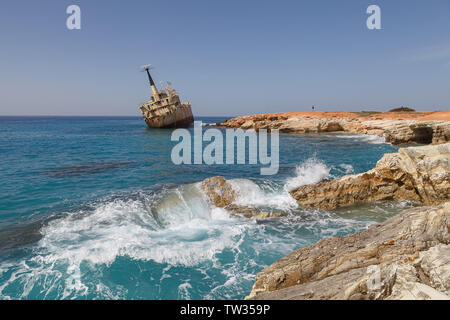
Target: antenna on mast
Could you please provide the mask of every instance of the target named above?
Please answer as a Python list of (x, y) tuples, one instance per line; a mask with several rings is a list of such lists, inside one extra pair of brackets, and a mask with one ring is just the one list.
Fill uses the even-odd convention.
[(151, 76), (149, 71), (150, 69), (154, 69), (154, 67), (150, 64), (145, 65), (141, 66), (141, 70), (142, 72), (146, 72), (148, 76), (149, 80), (151, 86), (155, 86), (155, 84)]

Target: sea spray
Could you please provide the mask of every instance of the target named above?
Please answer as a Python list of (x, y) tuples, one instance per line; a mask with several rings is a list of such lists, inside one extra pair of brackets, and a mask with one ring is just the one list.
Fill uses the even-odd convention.
[[(314, 156), (296, 167), (295, 176), (289, 179), (284, 186), (265, 180), (232, 179), (228, 181), (237, 192), (236, 203), (256, 207), (266, 207), (289, 212), (288, 216), (271, 224), (259, 223), (255, 220), (233, 218), (225, 209), (213, 207), (206, 202), (198, 183), (160, 189), (157, 194), (146, 194), (141, 191), (139, 197), (105, 199), (94, 204), (90, 208), (67, 214), (50, 222), (41, 229), (42, 237), (33, 251), (34, 255), (27, 265), (11, 267), (12, 272), (0, 288), (0, 294), (8, 298), (9, 286), (24, 286), (20, 291), (22, 298), (126, 298), (130, 293), (119, 285), (114, 285), (104, 280), (104, 271), (113, 268), (121, 261), (143, 265), (149, 263), (153, 265), (152, 273), (161, 272), (160, 279), (156, 278), (150, 283), (165, 283), (164, 292), (170, 292), (168, 283), (172, 285), (179, 298), (185, 297), (215, 299), (245, 296), (256, 271), (294, 249), (310, 243), (304, 239), (314, 239), (348, 233), (366, 226), (369, 222), (362, 223), (318, 211), (303, 211), (285, 189), (287, 184), (297, 185), (316, 182), (330, 175), (330, 168)], [(201, 275), (207, 278), (209, 289), (204, 288), (193, 280)], [(150, 291), (146, 297), (162, 297), (160, 293)], [(46, 287), (42, 295), (36, 294), (35, 288)], [(180, 276), (176, 276), (176, 270), (184, 270)]]
[(315, 157), (312, 157), (296, 167), (295, 172), (296, 176), (292, 178), (287, 179), (284, 188), (288, 192), (303, 185), (313, 184), (321, 181), (322, 180), (327, 179), (330, 175), (330, 168), (323, 162)]
[(281, 188), (276, 189), (268, 188), (268, 190), (264, 190), (253, 181), (246, 179), (233, 179), (228, 181), (236, 192), (236, 197), (235, 204), (253, 207), (258, 207), (271, 208), (288, 212), (297, 208), (299, 206), (296, 202), (286, 191)]
[[(0, 144), (7, 147), (0, 165), (1, 190), (0, 231), (0, 245), (0, 299), (177, 299), (185, 287), (191, 299), (242, 299), (250, 293), (255, 275), (267, 266), (294, 250), (330, 236), (340, 236), (363, 229), (367, 225), (396, 213), (401, 209), (394, 207), (382, 213), (383, 204), (350, 212), (331, 212), (303, 208), (295, 203), (293, 207), (285, 206), (288, 195), (284, 188), (286, 181), (297, 176), (294, 168), (313, 155), (331, 169), (329, 178), (348, 173), (340, 164), (353, 165), (355, 173), (370, 170), (384, 153), (396, 152), (397, 148), (387, 144), (366, 143), (360, 138), (347, 138), (315, 136), (280, 135), (280, 169), (277, 175), (262, 177), (258, 165), (196, 165), (176, 166), (170, 160), (171, 147), (170, 140), (171, 130), (145, 130), (141, 118), (125, 118), (65, 119), (36, 118), (32, 120), (0, 121)], [(206, 178), (220, 175), (229, 180), (246, 178), (260, 188), (246, 202), (272, 206), (269, 199), (284, 199), (273, 205), (273, 211), (288, 209), (285, 217), (265, 220), (233, 217), (224, 208), (212, 208), (196, 196), (188, 183), (198, 183)], [(129, 163), (133, 165), (109, 166), (103, 170), (77, 170), (76, 175), (50, 175), (49, 171), (99, 163)], [(216, 123), (226, 119), (202, 118), (203, 122)], [(33, 156), (33, 166), (28, 160)]]
[[(94, 204), (89, 208), (66, 214), (50, 222), (41, 229), (42, 238), (33, 249), (33, 256), (26, 263), (12, 266), (2, 265), (2, 270), (9, 269), (0, 275), (0, 296), (5, 298), (76, 299), (112, 299), (137, 297), (160, 298), (224, 299), (241, 298), (248, 294), (255, 274), (269, 264), (295, 249), (316, 241), (324, 237), (345, 234), (362, 228), (371, 223), (340, 218), (330, 213), (315, 210), (311, 211), (300, 208), (284, 189), (282, 184), (276, 187), (259, 180), (260, 185), (245, 179), (231, 179), (230, 184), (244, 194), (235, 201), (249, 205), (270, 207), (289, 212), (288, 216), (268, 222), (242, 218), (233, 218), (224, 208), (215, 208), (206, 203), (197, 183), (160, 190), (158, 194), (146, 194), (139, 190), (140, 195), (115, 199), (105, 199)], [(123, 264), (137, 273), (131, 287), (125, 287), (119, 282), (115, 283), (108, 279)], [(314, 167), (319, 164), (311, 160), (298, 167)]]

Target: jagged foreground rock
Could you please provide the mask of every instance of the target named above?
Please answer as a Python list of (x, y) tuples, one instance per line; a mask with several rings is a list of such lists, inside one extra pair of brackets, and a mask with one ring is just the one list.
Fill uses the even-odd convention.
[(296, 113), (266, 114), (246, 116), (234, 118), (221, 123), (217, 123), (218, 126), (230, 128), (255, 129), (255, 130), (264, 129), (272, 130), (277, 129), (282, 133), (291, 133), (302, 134), (326, 132), (343, 132), (384, 136), (386, 141), (393, 144), (408, 144), (412, 143), (431, 144), (440, 144), (450, 141), (450, 121), (441, 120), (422, 120), (430, 117), (439, 118), (442, 113), (442, 118), (446, 117), (446, 112), (404, 114), (388, 113), (366, 117), (358, 116), (357, 114), (348, 112), (319, 112), (315, 113)]
[(253, 299), (450, 299), (450, 203), (434, 207), (424, 207), (409, 209), (383, 223), (370, 226), (367, 230), (339, 238), (330, 238), (322, 240), (313, 245), (298, 250), (281, 259), (259, 273), (256, 277), (252, 292), (248, 298)]
[(422, 203), (426, 205), (435, 205), (450, 201), (450, 143), (440, 145), (404, 148), (399, 149), (398, 153), (385, 154), (374, 169), (361, 174), (349, 175), (334, 180), (324, 181), (314, 185), (305, 185), (291, 191), (291, 195), (304, 207), (316, 207), (330, 210), (338, 207), (360, 203), (385, 200), (409, 200)]

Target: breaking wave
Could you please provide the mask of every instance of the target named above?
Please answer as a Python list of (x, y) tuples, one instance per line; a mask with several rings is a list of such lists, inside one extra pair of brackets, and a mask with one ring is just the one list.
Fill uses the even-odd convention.
[[(143, 192), (103, 199), (74, 212), (67, 212), (43, 226), (40, 230), (42, 237), (33, 247), (29, 257), (18, 264), (0, 263), (0, 298), (67, 299), (118, 299), (130, 297), (155, 298), (229, 299), (242, 298), (247, 295), (253, 283), (254, 276), (263, 268), (295, 249), (317, 241), (323, 237), (349, 233), (367, 226), (372, 222), (345, 218), (321, 210), (303, 210), (287, 192), (293, 188), (317, 182), (330, 176), (330, 168), (316, 158), (312, 158), (297, 166), (294, 177), (287, 179), (284, 185), (268, 181), (252, 181), (244, 179), (233, 179), (229, 181), (239, 196), (235, 203), (248, 206), (269, 208), (287, 213), (286, 217), (269, 221), (233, 217), (225, 209), (212, 206), (208, 203), (198, 183), (163, 189), (152, 192)], [(134, 287), (125, 287), (121, 284), (108, 282), (106, 275), (121, 267), (125, 262), (133, 272), (134, 282), (142, 292)], [(353, 170), (347, 166), (342, 166), (343, 170)]]
[[(5, 296), (9, 285), (21, 283), (23, 287), (21, 295), (14, 298), (25, 298), (29, 296), (34, 286), (44, 286), (47, 292), (57, 291), (57, 297), (63, 299), (78, 297), (86, 297), (92, 289), (93, 283), (87, 284), (83, 276), (87, 271), (92, 272), (99, 266), (110, 267), (122, 256), (135, 261), (152, 261), (163, 265), (190, 267), (215, 260), (215, 256), (227, 248), (232, 249), (239, 244), (239, 240), (246, 226), (235, 223), (222, 208), (210, 208), (195, 185), (187, 185), (165, 191), (159, 195), (141, 195), (139, 199), (129, 200), (120, 199), (106, 200), (94, 205), (88, 210), (83, 210), (73, 213), (66, 213), (63, 217), (53, 220), (41, 229), (42, 238), (33, 249), (33, 257), (25, 264), (11, 269), (16, 269), (5, 284), (0, 285), (0, 296)], [(46, 293), (40, 298), (49, 298)], [(96, 287), (103, 284), (95, 283)]]
[(296, 176), (287, 180), (284, 186), (285, 191), (290, 191), (301, 186), (311, 184), (317, 183), (321, 181), (330, 177), (330, 169), (325, 163), (321, 161), (316, 158), (310, 158), (303, 163), (297, 166), (295, 172)]
[(237, 191), (237, 195), (236, 204), (241, 205), (255, 207), (260, 207), (271, 208), (288, 212), (289, 211), (299, 207), (294, 199), (284, 190), (274, 186), (266, 181), (262, 182), (261, 187), (251, 180), (243, 179), (234, 179), (229, 181), (233, 189)]

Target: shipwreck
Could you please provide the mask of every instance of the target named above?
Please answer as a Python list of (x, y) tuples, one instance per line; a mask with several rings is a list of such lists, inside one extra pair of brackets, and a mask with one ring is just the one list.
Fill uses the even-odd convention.
[(191, 106), (189, 102), (181, 102), (178, 94), (175, 89), (171, 88), (168, 82), (165, 90), (158, 90), (150, 74), (150, 65), (146, 65), (141, 68), (147, 73), (151, 89), (150, 101), (141, 105), (139, 107), (143, 115), (143, 117), (147, 125), (152, 128), (181, 128), (190, 126), (194, 121)]

